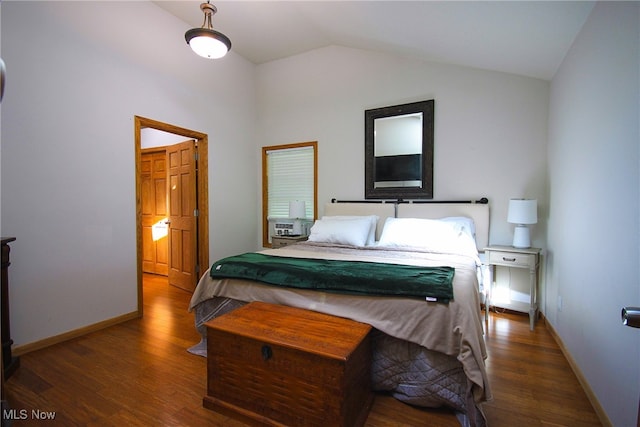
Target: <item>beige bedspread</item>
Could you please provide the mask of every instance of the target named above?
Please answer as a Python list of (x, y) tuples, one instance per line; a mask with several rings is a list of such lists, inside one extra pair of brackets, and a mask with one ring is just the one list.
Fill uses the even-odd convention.
[(398, 297), (358, 296), (270, 286), (256, 282), (236, 279), (211, 279), (208, 271), (203, 275), (191, 299), (190, 310), (202, 302), (216, 296), (231, 298), (247, 302), (257, 300), (307, 309), (347, 318), (366, 323), (387, 334), (457, 358), (462, 364), (466, 374), (473, 384), (474, 400), (478, 403), (491, 399), (491, 393), (485, 369), (486, 350), (484, 342), (477, 275), (477, 260), (474, 256), (392, 250), (377, 248), (364, 249), (309, 243), (301, 243), (283, 248), (266, 250), (261, 253), (277, 256), (350, 260), (394, 263), (411, 265), (440, 266), (445, 265), (455, 267), (453, 286), (454, 290), (454, 300), (447, 304), (426, 301), (421, 299)]

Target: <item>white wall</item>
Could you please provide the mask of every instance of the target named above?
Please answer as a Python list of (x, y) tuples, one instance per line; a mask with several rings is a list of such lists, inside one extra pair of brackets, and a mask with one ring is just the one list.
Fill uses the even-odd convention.
[(232, 52), (218, 62), (204, 59), (192, 53), (182, 38), (189, 26), (149, 2), (3, 2), (2, 7), (2, 55), (10, 72), (2, 108), (2, 164), (1, 169), (2, 235), (18, 237), (11, 247), (10, 290), (12, 336), (17, 347), (136, 310), (136, 260), (134, 138), (134, 114), (209, 134), (210, 256), (216, 258), (256, 248), (255, 236), (259, 234), (253, 213), (258, 210), (255, 192), (257, 150), (254, 143), (255, 106), (254, 66)]
[(185, 141), (187, 137), (151, 128), (143, 128), (140, 132), (140, 144), (142, 149), (174, 145)]
[(352, 200), (364, 199), (364, 110), (435, 98), (434, 199), (453, 199), (489, 197), (491, 206), (491, 244), (509, 244), (512, 239), (512, 227), (506, 221), (508, 198), (513, 197), (537, 198), (540, 203), (541, 221), (532, 231), (533, 243), (544, 247), (547, 206), (546, 166), (548, 97), (549, 85), (546, 81), (507, 74), (425, 62), (361, 50), (333, 46), (258, 66), (258, 99), (259, 105), (258, 146), (317, 140), (319, 156), (319, 207), (322, 215), (323, 205), (333, 197)]
[[(550, 196), (546, 316), (558, 333), (583, 373), (614, 426), (635, 426), (640, 394), (640, 331), (621, 326), (620, 313), (622, 306), (640, 306), (640, 261), (639, 118), (640, 7), (638, 2), (613, 3), (602, 2), (597, 4), (565, 59), (551, 86), (549, 137), (549, 170)], [(558, 296), (562, 297), (562, 310), (558, 310)]]

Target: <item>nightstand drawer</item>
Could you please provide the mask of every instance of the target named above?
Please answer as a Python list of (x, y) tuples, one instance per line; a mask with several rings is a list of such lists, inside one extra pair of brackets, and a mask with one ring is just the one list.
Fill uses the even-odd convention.
[(527, 254), (510, 252), (494, 251), (489, 251), (489, 264), (504, 265), (506, 266), (511, 265), (519, 267), (534, 267), (536, 264), (536, 254)]
[(308, 239), (308, 236), (272, 236), (272, 248), (275, 249), (284, 247), (298, 242), (305, 241)]
[(287, 246), (290, 243), (281, 239), (273, 239), (272, 237), (272, 248), (275, 249)]

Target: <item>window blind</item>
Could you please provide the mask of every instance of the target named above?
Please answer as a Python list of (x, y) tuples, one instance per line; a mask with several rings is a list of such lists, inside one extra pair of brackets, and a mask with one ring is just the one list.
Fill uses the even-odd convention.
[(298, 148), (282, 149), (267, 151), (268, 207), (268, 219), (289, 218), (289, 202), (297, 200), (305, 202), (305, 216), (313, 219), (314, 193), (314, 147), (300, 147)]

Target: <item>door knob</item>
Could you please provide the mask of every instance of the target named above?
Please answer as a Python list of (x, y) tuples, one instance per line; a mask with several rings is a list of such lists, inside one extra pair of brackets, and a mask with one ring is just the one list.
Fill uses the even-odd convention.
[(640, 307), (624, 307), (621, 314), (623, 325), (629, 326), (631, 327), (640, 328)]

